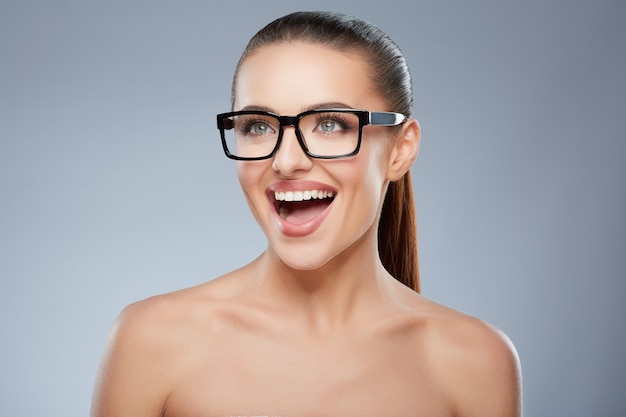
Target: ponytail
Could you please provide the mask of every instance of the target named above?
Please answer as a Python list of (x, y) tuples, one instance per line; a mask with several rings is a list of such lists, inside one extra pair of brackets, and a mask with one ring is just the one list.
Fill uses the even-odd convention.
[(387, 271), (399, 281), (419, 293), (420, 291), (416, 219), (411, 176), (409, 170), (400, 180), (390, 183), (384, 201), (378, 229), (378, 246), (380, 258)]

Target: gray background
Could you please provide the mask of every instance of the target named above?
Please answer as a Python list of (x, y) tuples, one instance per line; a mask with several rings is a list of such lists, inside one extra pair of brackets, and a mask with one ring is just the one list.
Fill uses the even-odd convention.
[(284, 1), (217, 4), (187, 1), (38, 2), (0, 1), (0, 338), (0, 414), (6, 416), (87, 416), (96, 371), (108, 330), (117, 313), (131, 301), (207, 281), (255, 257), (264, 247), (264, 237), (249, 214), (236, 181), (233, 163), (222, 156), (214, 120), (215, 113), (228, 110), (231, 73), (246, 41), (260, 27), (277, 16), (300, 9), (335, 9), (376, 22), (401, 45), (415, 74), (416, 114), (423, 128), (422, 152), (413, 170), (418, 207), (423, 294), (431, 298), (500, 326), (516, 344), (523, 364), (526, 416), (626, 416), (624, 312), (626, 266), (625, 115), (626, 104), (625, 3), (620, 1), (442, 2)]

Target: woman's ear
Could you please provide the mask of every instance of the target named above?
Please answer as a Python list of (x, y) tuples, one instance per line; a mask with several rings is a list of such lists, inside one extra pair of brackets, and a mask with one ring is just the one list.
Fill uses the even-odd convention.
[(387, 179), (391, 181), (399, 180), (411, 167), (418, 154), (420, 141), (420, 126), (416, 119), (411, 118), (402, 125), (402, 130), (395, 142), (392, 148), (389, 159), (389, 163), (387, 171)]

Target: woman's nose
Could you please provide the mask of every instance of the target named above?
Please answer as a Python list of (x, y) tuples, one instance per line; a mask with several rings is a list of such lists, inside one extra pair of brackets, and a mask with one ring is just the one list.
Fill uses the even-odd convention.
[(276, 172), (284, 176), (289, 177), (293, 176), (300, 171), (306, 171), (310, 170), (313, 164), (312, 159), (305, 152), (299, 142), (295, 132), (295, 128), (288, 126), (284, 128), (281, 142), (279, 148), (273, 158), (272, 167)]

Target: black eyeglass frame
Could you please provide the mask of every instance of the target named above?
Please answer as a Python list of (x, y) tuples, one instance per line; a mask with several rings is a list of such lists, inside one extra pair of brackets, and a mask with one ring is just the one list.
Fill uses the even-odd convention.
[[(355, 155), (359, 152), (361, 144), (363, 127), (367, 125), (386, 126), (397, 126), (407, 121), (409, 117), (403, 114), (394, 112), (378, 112), (363, 110), (340, 108), (330, 108), (326, 109), (316, 109), (303, 112), (294, 116), (282, 116), (272, 112), (252, 110), (247, 110), (217, 114), (217, 126), (220, 131), (223, 150), (229, 159), (249, 161), (269, 159), (276, 155), (282, 141), (284, 128), (286, 126), (294, 126), (297, 139), (302, 149), (308, 157), (319, 159), (336, 159), (347, 158)], [(304, 117), (311, 114), (325, 113), (330, 112), (350, 113), (357, 116), (359, 120), (358, 139), (356, 147), (352, 152), (339, 155), (318, 155), (309, 151), (299, 127), (299, 121)], [(279, 124), (279, 130), (275, 147), (268, 155), (259, 157), (245, 157), (237, 156), (231, 153), (228, 148), (226, 139), (225, 130), (233, 129), (231, 117), (251, 114), (269, 116), (278, 120)]]

